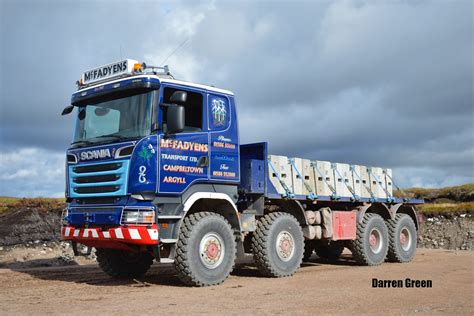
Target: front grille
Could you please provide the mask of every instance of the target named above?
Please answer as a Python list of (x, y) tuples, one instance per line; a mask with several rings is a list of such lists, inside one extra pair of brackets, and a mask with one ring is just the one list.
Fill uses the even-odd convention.
[(74, 167), (73, 170), (76, 173), (85, 173), (98, 172), (114, 170), (119, 169), (122, 165), (122, 163), (108, 163), (106, 164), (100, 164), (94, 165), (82, 166)]
[(99, 193), (114, 192), (120, 189), (120, 186), (96, 186), (94, 187), (84, 187), (74, 188), (74, 191), (77, 193)]
[(69, 176), (70, 194), (72, 198), (92, 197), (115, 196), (121, 196), (126, 195), (127, 191), (128, 173), (129, 160), (120, 160), (120, 161), (106, 162), (91, 163), (80, 165), (69, 166)]
[(119, 174), (112, 174), (108, 175), (91, 176), (77, 177), (72, 180), (76, 183), (86, 183), (105, 182), (112, 182), (117, 180), (121, 177), (120, 176)]

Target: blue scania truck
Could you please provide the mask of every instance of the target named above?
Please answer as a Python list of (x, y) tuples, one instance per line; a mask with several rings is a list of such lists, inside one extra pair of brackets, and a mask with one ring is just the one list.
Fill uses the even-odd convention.
[(392, 170), (273, 155), (269, 154), (267, 143), (240, 144), (235, 95), (230, 91), (174, 79), (167, 67), (155, 67), (127, 59), (119, 62), (95, 68), (83, 73), (71, 98), (71, 105), (62, 110), (64, 115), (74, 112), (76, 117), (74, 140), (67, 151), (66, 174), (67, 207), (64, 212), (61, 233), (64, 239), (96, 248), (97, 259), (101, 268), (112, 277), (137, 277), (145, 274), (153, 262), (173, 264), (180, 279), (187, 285), (200, 286), (219, 284), (228, 277), (237, 259), (251, 254), (259, 271), (268, 277), (286, 277), (295, 273), (303, 260), (308, 260), (315, 253), (324, 260), (337, 260), (345, 247), (350, 250), (355, 261), (363, 265), (378, 265), (385, 261), (410, 262), (415, 254), (419, 224), (415, 206), (424, 201), (393, 196)]

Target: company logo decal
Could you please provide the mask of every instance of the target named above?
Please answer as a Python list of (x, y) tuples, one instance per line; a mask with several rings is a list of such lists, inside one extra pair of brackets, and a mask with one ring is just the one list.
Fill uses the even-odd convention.
[(138, 153), (139, 157), (143, 158), (143, 160), (147, 161), (155, 154), (155, 150), (151, 144), (148, 144), (148, 146), (143, 146), (140, 152)]
[(81, 152), (80, 157), (81, 161), (96, 159), (110, 158), (111, 156), (110, 150), (108, 149), (101, 149), (99, 150), (94, 150)]
[(211, 111), (213, 118), (213, 122), (214, 126), (224, 126), (226, 122), (227, 112), (226, 106), (224, 101), (220, 99), (212, 99), (211, 107)]

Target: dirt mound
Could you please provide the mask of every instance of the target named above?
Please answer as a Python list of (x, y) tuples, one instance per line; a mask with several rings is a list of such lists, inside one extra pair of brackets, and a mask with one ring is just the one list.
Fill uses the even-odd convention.
[(19, 199), (14, 202), (7, 205), (2, 205), (2, 211), (0, 214), (0, 246), (10, 246), (20, 244), (25, 244), (36, 241), (60, 241), (61, 213), (65, 207), (65, 203), (59, 200), (49, 199)]
[[(410, 197), (415, 198), (423, 198), (426, 202), (431, 203), (438, 203), (461, 202), (474, 202), (474, 183), (467, 184), (453, 187), (437, 188), (438, 189), (411, 188), (403, 191)], [(402, 191), (395, 191), (395, 196), (403, 196)]]

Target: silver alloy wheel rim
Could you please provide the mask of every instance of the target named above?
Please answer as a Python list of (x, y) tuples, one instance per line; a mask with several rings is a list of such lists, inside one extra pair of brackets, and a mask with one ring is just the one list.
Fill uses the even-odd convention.
[(218, 234), (214, 232), (206, 233), (201, 240), (199, 247), (200, 260), (206, 267), (210, 269), (214, 269), (218, 267), (222, 262), (224, 258), (225, 254), (225, 248), (224, 243), (222, 237)]
[(278, 235), (276, 239), (276, 251), (278, 256), (281, 260), (286, 262), (290, 260), (293, 256), (295, 251), (294, 242), (293, 236), (287, 231), (281, 231)]
[(382, 249), (383, 245), (382, 235), (379, 229), (378, 228), (374, 228), (370, 231), (369, 236), (369, 245), (372, 252), (376, 254), (380, 253)]
[[(400, 232), (400, 243), (401, 247), (404, 251), (408, 251), (411, 247), (412, 241), (412, 237), (410, 232), (407, 227), (403, 227), (401, 231)], [(405, 238), (405, 243), (402, 242), (402, 237)]]

